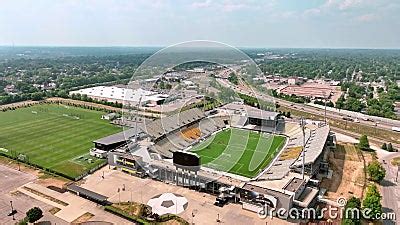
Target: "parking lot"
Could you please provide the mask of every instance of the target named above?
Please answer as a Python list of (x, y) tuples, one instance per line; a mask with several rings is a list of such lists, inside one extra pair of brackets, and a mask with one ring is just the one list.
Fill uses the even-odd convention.
[[(58, 224), (68, 224), (52, 215), (48, 211), (53, 207), (42, 202), (36, 200), (28, 196), (18, 192), (15, 192), (17, 188), (27, 183), (35, 180), (36, 178), (34, 175), (17, 171), (17, 170), (10, 168), (6, 166), (0, 165), (0, 224), (13, 224), (17, 221), (21, 220), (26, 216), (26, 212), (31, 208), (36, 206), (42, 209), (44, 216), (40, 221), (52, 221)], [(14, 221), (12, 216), (8, 216), (11, 210), (11, 206), (10, 201), (12, 201), (13, 207), (18, 212), (14, 215), (15, 219)]]

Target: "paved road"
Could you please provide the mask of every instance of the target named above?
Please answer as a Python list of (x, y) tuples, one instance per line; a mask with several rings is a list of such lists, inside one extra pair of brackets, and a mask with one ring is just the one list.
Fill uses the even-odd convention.
[(392, 165), (391, 165), (390, 161), (395, 157), (400, 157), (400, 153), (392, 153), (381, 157), (379, 160), (384, 166), (386, 170), (386, 175), (385, 179), (381, 183), (382, 204), (384, 212), (392, 212), (396, 213), (396, 220), (384, 220), (383, 223), (388, 225), (397, 224), (398, 220), (400, 223), (400, 186), (399, 188), (400, 179), (396, 183), (396, 175), (398, 168)]

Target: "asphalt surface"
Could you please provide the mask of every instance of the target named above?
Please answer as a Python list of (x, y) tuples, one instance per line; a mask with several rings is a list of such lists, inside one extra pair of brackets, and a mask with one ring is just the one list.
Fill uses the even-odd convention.
[(398, 224), (400, 221), (400, 187), (399, 189), (400, 176), (396, 182), (396, 177), (399, 169), (391, 164), (391, 160), (395, 157), (400, 157), (400, 153), (393, 153), (386, 156), (381, 157), (379, 160), (386, 169), (386, 175), (385, 179), (381, 183), (381, 190), (382, 200), (383, 212), (388, 213), (396, 213), (396, 220), (383, 220), (383, 224), (387, 225)]
[[(66, 222), (52, 215), (48, 211), (53, 207), (42, 202), (36, 200), (26, 195), (22, 194), (13, 194), (14, 191), (19, 187), (27, 183), (36, 179), (36, 177), (30, 174), (24, 173), (2, 165), (0, 165), (0, 224), (14, 224), (18, 221), (22, 220), (26, 216), (26, 212), (31, 208), (38, 207), (42, 209), (44, 216), (40, 221), (51, 221), (57, 224), (67, 224)], [(10, 201), (12, 201), (13, 208), (18, 212), (13, 217), (8, 215), (11, 211), (11, 205)]]

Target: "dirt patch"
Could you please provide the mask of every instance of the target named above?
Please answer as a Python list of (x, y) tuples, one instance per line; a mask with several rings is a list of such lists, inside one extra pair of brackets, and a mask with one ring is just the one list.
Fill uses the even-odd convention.
[(0, 106), (0, 110), (4, 110), (12, 108), (18, 108), (31, 106), (37, 104), (41, 102), (35, 101), (27, 100), (29, 101), (26, 101), (14, 103), (3, 105)]
[(70, 223), (73, 224), (80, 224), (86, 222), (91, 219), (94, 215), (88, 212), (85, 213)]
[(11, 159), (3, 156), (0, 156), (0, 164), (4, 165), (10, 168), (21, 171), (27, 173), (37, 176), (41, 175), (40, 174), (40, 170), (34, 168), (27, 165)]
[(182, 225), (182, 222), (178, 221), (174, 219), (164, 222), (160, 222), (157, 224), (164, 225)]
[(396, 157), (392, 159), (391, 164), (395, 166), (400, 166), (400, 157)]
[(119, 203), (113, 204), (113, 207), (117, 208), (122, 210), (130, 215), (140, 216), (143, 214), (144, 206), (144, 205), (139, 203), (133, 202), (123, 202)]
[(46, 102), (55, 103), (72, 104), (81, 106), (88, 107), (88, 106), (100, 109), (102, 109), (117, 112), (119, 112), (123, 109), (110, 106), (108, 106), (96, 103), (82, 101), (78, 100), (68, 99), (53, 97), (54, 98), (49, 98), (45, 100)]
[[(62, 189), (66, 184), (70, 182), (68, 179), (61, 177), (57, 177), (47, 173), (41, 172), (38, 178), (35, 182), (36, 183), (56, 191), (55, 188)], [(52, 188), (49, 187), (54, 187)]]
[(338, 143), (336, 150), (330, 153), (329, 159), (330, 167), (333, 171), (333, 174), (331, 179), (324, 178), (321, 184), (321, 187), (327, 189), (326, 196), (329, 199), (335, 201), (340, 197), (344, 197), (347, 199), (352, 196), (361, 197), (363, 194), (363, 192), (365, 181), (364, 165), (362, 152), (352, 144), (346, 143)]
[(42, 193), (38, 191), (28, 187), (23, 186), (25, 187), (22, 188), (34, 194), (49, 200), (64, 206), (68, 206), (68, 203), (64, 202), (60, 200), (50, 196)]
[(62, 209), (55, 207), (52, 208), (48, 211), (53, 215), (60, 211)]
[(23, 196), (27, 196), (27, 195), (17, 190), (15, 191), (10, 192), (11, 195), (17, 197)]

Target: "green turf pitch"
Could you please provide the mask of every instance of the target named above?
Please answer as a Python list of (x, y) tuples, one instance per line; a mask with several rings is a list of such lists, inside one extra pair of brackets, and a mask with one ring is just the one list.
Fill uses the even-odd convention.
[(283, 146), (285, 142), (285, 137), (281, 136), (262, 133), (240, 129), (227, 129), (210, 137), (204, 141), (193, 147), (191, 151), (199, 155), (200, 157), (201, 164), (207, 167), (222, 171), (231, 173), (251, 178), (257, 176), (273, 159)]
[[(47, 168), (74, 178), (105, 161), (88, 156), (88, 152), (93, 145), (92, 141), (117, 132), (121, 131), (122, 129), (111, 124), (107, 121), (101, 119), (102, 112), (68, 106), (52, 104), (43, 104), (4, 112), (0, 112), (0, 149), (3, 148), (2, 154), (15, 155), (23, 154), (27, 156), (27, 160), (31, 163)], [(89, 163), (88, 157), (95, 161)]]

